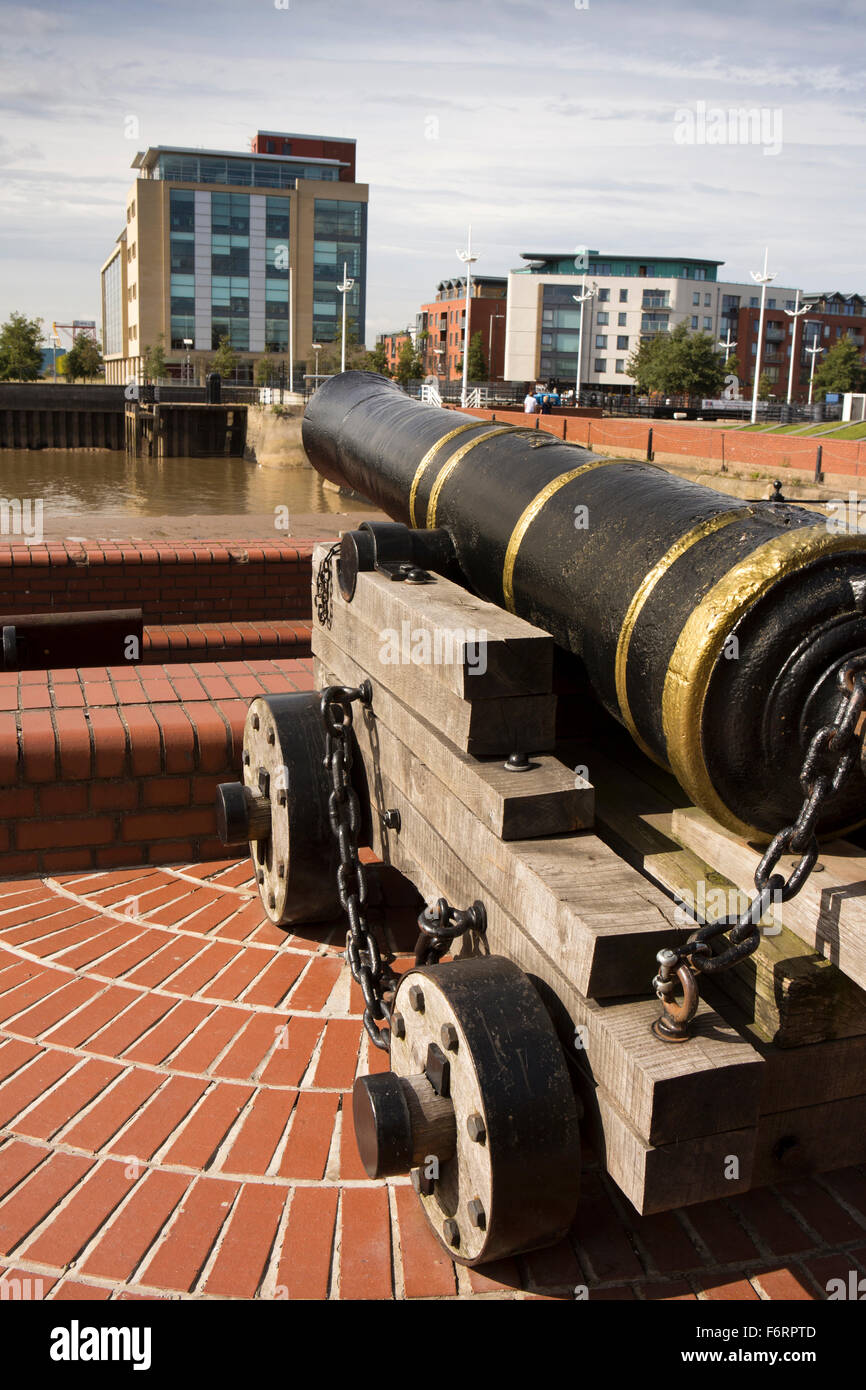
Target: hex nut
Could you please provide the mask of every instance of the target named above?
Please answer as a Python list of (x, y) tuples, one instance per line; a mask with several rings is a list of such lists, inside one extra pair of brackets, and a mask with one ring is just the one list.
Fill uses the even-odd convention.
[(486, 1229), (486, 1214), (482, 1202), (476, 1198), (472, 1198), (467, 1205), (467, 1213), (473, 1226), (482, 1231)]
[(449, 1051), (456, 1051), (458, 1047), (458, 1036), (456, 1028), (452, 1022), (447, 1022), (442, 1024), (440, 1035), (442, 1046)]
[(408, 997), (411, 1008), (417, 1012), (424, 1012), (425, 1006), (424, 994), (422, 988), (416, 984), (412, 984), (408, 990)]
[(405, 1038), (405, 1021), (403, 1015), (398, 1012), (393, 1014), (391, 1022), (391, 1027), (393, 1035), (399, 1039)]
[(426, 1176), (421, 1168), (415, 1168), (411, 1170), (410, 1177), (413, 1188), (419, 1196), (429, 1196), (433, 1195), (435, 1184), (433, 1179)]
[(260, 726), (260, 720), (258, 714), (253, 714), (251, 718), (251, 726), (253, 730), (258, 731)]
[(482, 1116), (476, 1112), (469, 1115), (466, 1122), (467, 1131), (471, 1139), (475, 1142), (484, 1143), (486, 1139), (486, 1128)]
[(452, 1218), (448, 1218), (444, 1223), (443, 1228), (443, 1234), (447, 1243), (454, 1248), (460, 1247), (460, 1231), (457, 1221)]

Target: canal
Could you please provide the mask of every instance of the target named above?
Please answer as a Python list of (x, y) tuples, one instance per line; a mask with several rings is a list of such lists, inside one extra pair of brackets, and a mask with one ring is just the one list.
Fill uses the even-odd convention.
[(42, 503), (44, 538), (126, 536), (238, 536), (269, 533), (303, 535), (333, 533), (352, 525), (352, 518), (374, 513), (375, 509), (361, 499), (347, 498), (324, 486), (321, 477), (308, 466), (267, 466), (227, 457), (152, 460), (109, 451), (5, 450), (0, 450), (0, 498)]

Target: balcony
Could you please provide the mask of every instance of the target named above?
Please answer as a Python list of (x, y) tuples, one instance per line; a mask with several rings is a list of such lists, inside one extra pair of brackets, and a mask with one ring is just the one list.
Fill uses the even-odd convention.
[(780, 326), (768, 325), (765, 334), (765, 341), (769, 343), (782, 343), (785, 339), (785, 330)]

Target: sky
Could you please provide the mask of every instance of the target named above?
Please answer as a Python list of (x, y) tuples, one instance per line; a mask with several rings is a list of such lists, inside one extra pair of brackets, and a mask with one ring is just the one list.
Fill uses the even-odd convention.
[[(99, 270), (121, 228), (135, 153), (158, 143), (244, 151), (256, 129), (355, 137), (359, 180), (370, 185), (366, 340), (408, 324), (442, 278), (458, 272), (470, 222), (477, 273), (506, 274), (525, 252), (569, 252), (580, 246), (649, 257), (673, 254), (722, 260), (719, 277), (741, 282), (760, 269), (767, 244), (777, 285), (866, 292), (863, 241), (865, 104), (863, 0), (724, 0), (642, 0), (254, 0), (72, 0), (64, 7), (38, 8), (0, 3), (0, 322), (14, 309), (49, 323), (99, 317)], [(755, 111), (746, 129), (736, 112)]]

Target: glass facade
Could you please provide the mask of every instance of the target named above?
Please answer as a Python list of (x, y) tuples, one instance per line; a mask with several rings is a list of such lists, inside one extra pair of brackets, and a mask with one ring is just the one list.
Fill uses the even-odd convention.
[(158, 155), (153, 171), (153, 178), (176, 182), (246, 186), (258, 188), (293, 189), (299, 179), (326, 181), (338, 181), (340, 172), (335, 165), (288, 163), (266, 159), (165, 152)]
[(313, 328), (314, 340), (322, 343), (335, 341), (340, 337), (342, 320), (342, 296), (336, 286), (342, 280), (345, 263), (346, 272), (355, 282), (347, 297), (346, 310), (347, 320), (353, 321), (358, 340), (363, 341), (365, 324), (366, 235), (366, 203), (316, 198), (314, 211)]
[(266, 200), (265, 307), (265, 347), (267, 351), (287, 351), (288, 346), (290, 215), (290, 203), (288, 199), (271, 197)]
[(113, 258), (102, 276), (103, 292), (103, 355), (120, 354), (124, 351), (123, 333), (122, 286), (122, 251)]
[(565, 378), (572, 380), (576, 377), (581, 309), (572, 297), (574, 290), (569, 286), (545, 285), (543, 289), (540, 375), (546, 378)]
[(195, 204), (193, 191), (170, 190), (170, 346), (174, 349), (183, 349), (185, 339), (195, 339)]
[(584, 272), (590, 276), (633, 277), (667, 279), (671, 278), (715, 281), (717, 277), (717, 263), (682, 262), (668, 259), (643, 262), (635, 258), (599, 259), (597, 253), (590, 252), (586, 266), (575, 267), (575, 256), (543, 258), (533, 258), (533, 264), (520, 268), (523, 273), (575, 275)]

